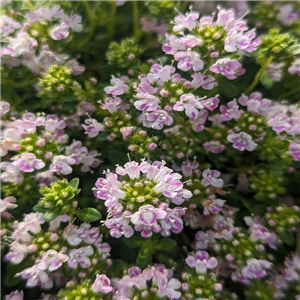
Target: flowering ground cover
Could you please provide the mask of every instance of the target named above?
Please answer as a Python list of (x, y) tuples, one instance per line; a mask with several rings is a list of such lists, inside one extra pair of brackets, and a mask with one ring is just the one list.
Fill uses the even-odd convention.
[(1, 173), (2, 191), (1, 210), (2, 300), (149, 300), (161, 299), (204, 300), (300, 300), (300, 76), (300, 2), (242, 1), (12, 1), (4, 0), (2, 4), (0, 29), (1, 39)]

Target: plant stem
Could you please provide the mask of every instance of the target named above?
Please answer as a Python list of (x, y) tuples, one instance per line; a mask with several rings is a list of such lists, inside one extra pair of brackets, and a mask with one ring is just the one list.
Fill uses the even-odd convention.
[(111, 38), (111, 40), (113, 40), (115, 32), (115, 22), (116, 24), (115, 17), (117, 7), (115, 1), (111, 1), (111, 22), (109, 30), (110, 31), (109, 34)]
[(35, 8), (33, 4), (29, 1), (24, 1), (24, 3), (29, 9), (33, 11), (34, 9), (35, 11)]
[(189, 1), (184, 1), (181, 8), (183, 14), (185, 14), (186, 11), (188, 7), (189, 3)]
[(298, 225), (296, 233), (296, 239), (297, 237), (296, 246), (296, 252), (300, 254), (300, 225)]
[(296, 86), (295, 88), (281, 95), (276, 99), (281, 100), (282, 100), (288, 96), (289, 96), (297, 92), (298, 91), (300, 91), (300, 86)]
[(5, 84), (9, 84), (13, 85), (13, 86), (18, 88), (25, 87), (28, 85), (33, 83), (37, 81), (37, 78), (35, 78), (24, 82), (16, 83), (9, 80), (8, 81), (4, 80), (3, 81), (2, 83)]
[(138, 2), (136, 1), (132, 1), (133, 9), (133, 31), (134, 37), (136, 41), (137, 43), (140, 37), (139, 20), (139, 15)]
[(271, 62), (272, 62), (273, 58), (273, 56), (270, 56), (267, 60), (264, 65), (262, 65), (260, 69), (257, 73), (253, 81), (249, 87), (247, 88), (243, 94), (249, 94), (256, 86), (257, 85), (262, 74), (266, 69)]
[(93, 35), (96, 28), (96, 24), (94, 16), (89, 4), (89, 1), (83, 1), (83, 3), (87, 12), (88, 18), (89, 18), (90, 26), (89, 34), (87, 36), (81, 43), (78, 43), (77, 48), (79, 48), (86, 44), (90, 39)]

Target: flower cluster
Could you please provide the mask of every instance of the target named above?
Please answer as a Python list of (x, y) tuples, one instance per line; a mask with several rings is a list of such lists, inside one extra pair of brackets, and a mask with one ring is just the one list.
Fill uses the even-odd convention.
[[(160, 232), (164, 236), (168, 236), (172, 233), (180, 233), (183, 228), (183, 223), (181, 217), (185, 212), (183, 208), (179, 206), (171, 209), (170, 204), (180, 205), (185, 201), (192, 196), (191, 192), (183, 188), (183, 184), (180, 180), (182, 176), (171, 169), (164, 166), (165, 162), (156, 161), (151, 164), (145, 161), (139, 163), (132, 161), (125, 164), (124, 167), (118, 166), (116, 169), (116, 174), (110, 172), (106, 174), (106, 178), (98, 178), (94, 192), (95, 196), (105, 201), (105, 205), (109, 214), (107, 219), (103, 224), (110, 229), (111, 236), (119, 238), (123, 235), (128, 238), (134, 234), (134, 230), (141, 233), (142, 237), (149, 237), (154, 233)], [(118, 181), (118, 175), (123, 178)]]

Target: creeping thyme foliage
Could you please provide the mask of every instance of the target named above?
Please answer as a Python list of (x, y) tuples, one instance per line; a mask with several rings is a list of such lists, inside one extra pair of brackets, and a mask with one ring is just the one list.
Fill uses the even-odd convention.
[(129, 1), (125, 0), (95, 1), (5, 1), (1, 5), (1, 84), (2, 98), (0, 102), (1, 128), (1, 175), (2, 197), (0, 201), (2, 252), (3, 300), (266, 300), (300, 300), (300, 204), (299, 200), (300, 164), (300, 122), (299, 87), (300, 65), (299, 25), (300, 5), (294, 1)]

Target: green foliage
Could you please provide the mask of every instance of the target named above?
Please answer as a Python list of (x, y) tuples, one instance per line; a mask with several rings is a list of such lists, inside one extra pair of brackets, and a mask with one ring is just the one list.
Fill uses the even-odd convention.
[(73, 72), (71, 68), (64, 66), (54, 65), (48, 69), (47, 73), (43, 74), (42, 78), (39, 79), (38, 85), (41, 90), (38, 95), (42, 100), (41, 105), (43, 108), (48, 107), (53, 103), (56, 102), (58, 103), (71, 102), (75, 100), (75, 94), (72, 88), (80, 86), (76, 81), (72, 80), (71, 77)]
[(107, 60), (108, 60), (110, 64), (115, 64), (122, 68), (131, 67), (135, 67), (139, 65), (139, 61), (138, 56), (140, 56), (143, 52), (142, 48), (133, 40), (131, 39), (124, 39), (126, 40), (122, 40), (120, 43), (114, 42), (113, 42), (109, 45), (109, 49), (107, 52)]
[(80, 219), (85, 222), (93, 222), (98, 221), (100, 220), (102, 216), (100, 212), (97, 209), (93, 208), (83, 208), (85, 209), (77, 210), (75, 213), (76, 216)]
[(75, 178), (69, 182), (65, 179), (52, 183), (50, 187), (43, 187), (39, 190), (43, 196), (40, 200), (38, 204), (34, 207), (34, 211), (41, 212), (45, 213), (45, 218), (49, 221), (55, 218), (60, 215), (73, 213), (77, 206), (77, 202), (73, 198), (81, 191), (78, 187), (79, 183), (79, 178)]
[(169, 1), (148, 1), (145, 3), (146, 7), (147, 7), (152, 15), (158, 17), (162, 17), (170, 20), (171, 19), (176, 15), (176, 7), (178, 10), (182, 2), (178, 1), (171, 1), (167, 0)]
[(58, 294), (58, 299), (61, 300), (97, 300), (101, 297), (101, 293), (95, 293), (91, 288), (92, 284), (90, 280), (82, 280), (79, 285), (75, 282), (71, 282), (73, 283), (67, 285), (65, 289), (61, 289)]
[(281, 58), (290, 56), (294, 55), (296, 40), (291, 34), (287, 33), (280, 33), (280, 29), (271, 29), (268, 35), (263, 35), (261, 39), (262, 39), (261, 43), (258, 48), (257, 52), (258, 52), (257, 60), (261, 65), (270, 57)]
[(280, 201), (280, 196), (283, 195), (285, 190), (283, 184), (284, 186), (284, 178), (279, 176), (276, 174), (272, 172), (268, 172), (264, 170), (259, 170), (255, 175), (251, 176), (250, 180), (251, 180), (252, 184), (250, 185), (251, 189), (255, 192), (255, 197), (256, 199), (261, 201), (265, 201), (270, 204), (278, 204), (279, 199)]

